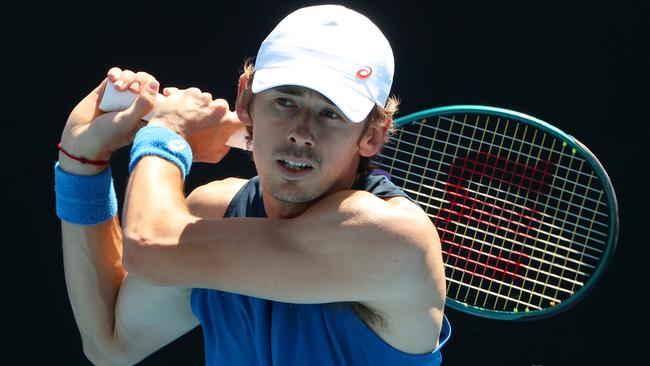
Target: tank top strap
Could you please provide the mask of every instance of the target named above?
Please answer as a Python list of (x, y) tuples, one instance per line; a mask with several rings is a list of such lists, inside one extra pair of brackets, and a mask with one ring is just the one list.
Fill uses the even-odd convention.
[(224, 218), (229, 217), (267, 217), (264, 207), (262, 191), (259, 176), (255, 176), (245, 183), (232, 199), (227, 208), (223, 216)]

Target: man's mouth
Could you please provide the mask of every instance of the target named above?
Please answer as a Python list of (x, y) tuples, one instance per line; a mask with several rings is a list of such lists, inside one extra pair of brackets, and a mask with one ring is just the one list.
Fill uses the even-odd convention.
[(300, 171), (311, 170), (314, 168), (310, 164), (293, 160), (285, 159), (281, 159), (277, 161), (282, 165), (282, 166), (291, 171), (299, 172)]

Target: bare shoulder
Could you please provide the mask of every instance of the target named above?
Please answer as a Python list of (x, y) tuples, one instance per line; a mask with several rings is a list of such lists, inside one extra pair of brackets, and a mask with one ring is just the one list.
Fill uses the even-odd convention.
[[(324, 198), (307, 210), (300, 220), (300, 228), (313, 228), (313, 231), (301, 231), (301, 237), (309, 243), (319, 243), (322, 239), (323, 233), (328, 232), (328, 237), (336, 237), (344, 248), (340, 248), (350, 256), (358, 255), (360, 261), (368, 261), (376, 258), (376, 264), (396, 263), (393, 265), (383, 265), (375, 268), (374, 272), (378, 277), (387, 276), (397, 285), (396, 289), (386, 292), (383, 300), (390, 301), (394, 299), (401, 302), (404, 296), (413, 296), (414, 292), (429, 291), (434, 287), (439, 288), (444, 280), (440, 241), (435, 227), (426, 213), (415, 203), (404, 197), (394, 197), (380, 198), (368, 192), (350, 190), (338, 192)], [(400, 276), (395, 276), (397, 270)]]
[(319, 218), (334, 216), (338, 220), (345, 220), (350, 224), (364, 225), (377, 230), (388, 238), (393, 237), (398, 237), (402, 239), (395, 245), (414, 245), (426, 250), (431, 249), (439, 244), (436, 230), (428, 216), (417, 204), (402, 196), (388, 197), (382, 198), (365, 191), (355, 191), (351, 190), (336, 193), (324, 199), (316, 205), (315, 210), (319, 211)]
[(237, 193), (248, 180), (237, 178), (227, 178), (222, 180), (214, 181), (196, 188), (188, 195), (187, 200), (188, 208), (193, 215), (206, 219), (213, 219), (222, 218), (230, 202), (236, 193)]

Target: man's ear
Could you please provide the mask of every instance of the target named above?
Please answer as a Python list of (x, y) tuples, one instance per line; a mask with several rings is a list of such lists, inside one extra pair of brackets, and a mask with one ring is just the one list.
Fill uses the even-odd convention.
[(384, 123), (379, 124), (377, 123), (368, 122), (369, 124), (359, 143), (359, 152), (362, 157), (371, 157), (379, 153), (379, 152), (383, 146), (387, 131), (390, 124), (388, 120), (385, 120)]
[(248, 126), (252, 126), (252, 121), (248, 109), (249, 102), (252, 95), (251, 90), (247, 88), (248, 83), (249, 79), (245, 74), (242, 74), (239, 79), (238, 86), (238, 90), (237, 97), (235, 105), (235, 109), (238, 117), (240, 121), (244, 124)]

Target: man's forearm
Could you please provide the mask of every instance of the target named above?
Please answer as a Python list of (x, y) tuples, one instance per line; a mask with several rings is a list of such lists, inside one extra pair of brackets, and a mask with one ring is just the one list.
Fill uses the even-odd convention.
[(121, 257), (122, 251), (122, 238), (117, 215), (110, 220), (97, 225), (85, 226), (72, 224), (62, 221), (63, 255), (66, 282), (70, 301), (82, 339), (85, 354), (92, 360), (102, 360), (113, 347), (113, 340), (115, 320), (115, 306), (118, 292), (126, 273), (122, 265)]

